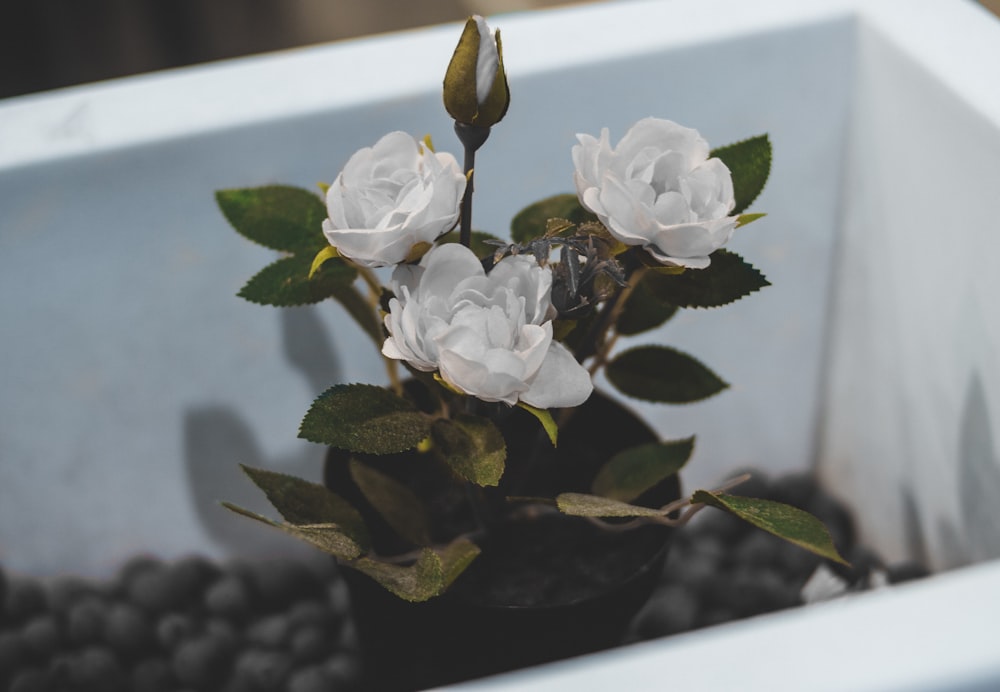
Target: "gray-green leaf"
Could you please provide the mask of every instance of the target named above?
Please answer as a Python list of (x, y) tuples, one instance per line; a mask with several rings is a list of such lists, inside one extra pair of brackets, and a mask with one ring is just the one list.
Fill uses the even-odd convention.
[(511, 237), (513, 242), (522, 244), (546, 234), (548, 219), (553, 218), (565, 219), (576, 224), (597, 220), (596, 216), (584, 208), (580, 203), (577, 195), (568, 193), (555, 195), (533, 203), (516, 214), (511, 223)]
[(745, 497), (699, 490), (692, 495), (691, 502), (709, 505), (724, 510), (770, 533), (799, 546), (822, 557), (847, 565), (847, 561), (838, 552), (827, 529), (820, 520), (807, 512), (789, 505), (764, 499)]
[(278, 529), (308, 543), (321, 550), (340, 559), (351, 560), (361, 555), (363, 551), (361, 546), (343, 531), (338, 524), (294, 524), (275, 521), (256, 513), (228, 502), (222, 502), (224, 507), (238, 514), (255, 520)]
[(651, 301), (672, 306), (700, 308), (717, 307), (731, 303), (764, 287), (770, 285), (763, 274), (735, 253), (721, 249), (711, 254), (711, 263), (707, 268), (698, 270), (687, 270), (682, 273), (671, 275), (649, 272), (637, 288), (644, 287)]
[(609, 381), (624, 394), (640, 399), (663, 403), (688, 403), (703, 400), (725, 389), (728, 385), (705, 366), (691, 356), (670, 348), (661, 346), (642, 346), (625, 351), (608, 364), (606, 372)]
[(359, 453), (382, 454), (402, 452), (413, 448), (430, 434), (431, 426), (429, 419), (406, 400), (381, 387), (364, 384), (350, 384), (331, 387), (316, 399), (301, 423), (299, 437), (311, 441)]
[(357, 276), (357, 270), (340, 259), (333, 259), (325, 262), (312, 278), (308, 277), (312, 259), (308, 254), (300, 254), (279, 259), (266, 267), (248, 281), (239, 292), (239, 296), (253, 303), (282, 307), (314, 304), (349, 288)]
[(506, 443), (499, 429), (489, 419), (470, 415), (460, 414), (451, 419), (440, 419), (434, 422), (432, 432), (435, 448), (450, 467), (460, 476), (471, 482), (481, 486), (496, 486), (503, 475), (506, 457)]
[(592, 484), (592, 490), (596, 495), (624, 502), (633, 500), (663, 480), (677, 473), (685, 465), (693, 450), (694, 436), (686, 439), (674, 441), (650, 443), (627, 449), (613, 456), (598, 472)]
[(664, 515), (661, 510), (633, 505), (621, 501), (599, 496), (579, 493), (562, 493), (555, 498), (560, 511), (568, 515), (588, 517), (660, 517)]
[(392, 528), (401, 536), (415, 545), (425, 546), (430, 544), (430, 524), (422, 502), (412, 490), (394, 479), (355, 459), (350, 459), (350, 471), (352, 478), (366, 498)]
[(345, 500), (322, 485), (309, 482), (297, 477), (262, 469), (241, 465), (242, 469), (256, 486), (264, 492), (268, 500), (286, 521), (294, 525), (309, 525), (326, 524), (338, 526), (343, 533), (365, 550), (370, 543), (368, 531), (359, 512)]
[(313, 254), (327, 242), (322, 232), (322, 221), (328, 216), (323, 202), (315, 193), (296, 187), (276, 185), (253, 188), (220, 190), (216, 192), (216, 200), (223, 214), (237, 232), (254, 242), (275, 250), (296, 253), (309, 250)]

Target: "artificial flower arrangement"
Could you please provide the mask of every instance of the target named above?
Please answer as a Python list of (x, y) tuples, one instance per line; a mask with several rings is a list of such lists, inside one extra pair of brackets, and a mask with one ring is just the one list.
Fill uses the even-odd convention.
[[(582, 133), (571, 152), (576, 192), (535, 201), (512, 220), (509, 242), (471, 229), (475, 155), (511, 104), (499, 33), (491, 33), (482, 17), (469, 18), (444, 79), (444, 103), (464, 148), (464, 163), (403, 132), (393, 132), (354, 154), (321, 198), (309, 191), (281, 186), (219, 191), (218, 204), (236, 231), (256, 242), (288, 254), (249, 280), (240, 295), (256, 303), (289, 307), (334, 298), (355, 319), (385, 360), (390, 385), (336, 384), (318, 397), (301, 422), (300, 437), (330, 446), (324, 486), (263, 469), (244, 468), (284, 519), (279, 522), (227, 503), (231, 510), (279, 528), (324, 550), (407, 602), (425, 602), (462, 587), (483, 564), (477, 583), (506, 579), (523, 543), (543, 540), (541, 528), (509, 533), (510, 542), (492, 540), (512, 526), (544, 526), (560, 518), (586, 528), (581, 545), (603, 545), (601, 536), (655, 535), (655, 545), (704, 506), (717, 507), (831, 560), (842, 561), (823, 524), (803, 511), (779, 503), (729, 494), (728, 487), (681, 496), (676, 475), (692, 454), (694, 439), (662, 441), (622, 405), (593, 389), (599, 371), (624, 396), (673, 405), (702, 400), (724, 390), (726, 383), (692, 356), (658, 344), (615, 351), (618, 336), (639, 334), (665, 323), (681, 308), (717, 308), (767, 286), (761, 272), (724, 247), (736, 230), (764, 215), (745, 211), (762, 190), (770, 171), (771, 145), (764, 135), (712, 150), (698, 132), (665, 119), (642, 118), (612, 147), (607, 128), (597, 138)], [(555, 536), (561, 561), (570, 563), (578, 544)], [(616, 555), (623, 579), (644, 567)], [(389, 286), (379, 280), (379, 267), (392, 267)]]

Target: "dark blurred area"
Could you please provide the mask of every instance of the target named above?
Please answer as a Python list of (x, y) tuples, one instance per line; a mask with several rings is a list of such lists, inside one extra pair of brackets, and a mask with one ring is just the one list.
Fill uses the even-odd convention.
[[(371, 34), (460, 20), (473, 13), (488, 15), (510, 11), (566, 4), (575, 0), (42, 0), (5, 0), (0, 20), (0, 98), (8, 97), (122, 76)], [(1000, 15), (1000, 0), (981, 0), (986, 8)]]
[(473, 13), (488, 14), (519, 9), (565, 4), (570, 0), (46, 0), (4, 0), (0, 21), (0, 98), (134, 74), (358, 36), (460, 20)]

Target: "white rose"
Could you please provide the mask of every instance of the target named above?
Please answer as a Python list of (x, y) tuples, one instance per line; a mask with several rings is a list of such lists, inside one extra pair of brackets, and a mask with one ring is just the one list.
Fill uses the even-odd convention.
[(735, 204), (731, 172), (721, 160), (709, 157), (709, 146), (697, 131), (663, 119), (647, 118), (636, 123), (612, 150), (608, 130), (603, 128), (600, 141), (587, 134), (578, 134), (579, 143), (572, 150), (575, 184), (582, 205), (594, 213), (616, 238), (626, 245), (640, 245), (661, 263), (698, 269), (710, 266), (709, 255), (727, 243), (735, 228), (738, 217), (728, 216)]
[(329, 217), (322, 224), (323, 233), (340, 254), (364, 266), (373, 267), (397, 264), (405, 260), (414, 246), (420, 243), (432, 243), (437, 237), (453, 228), (459, 219), (461, 203), (467, 180), (452, 154), (432, 152), (411, 136), (402, 132), (392, 132), (381, 138), (373, 147), (361, 149), (353, 155), (327, 192), (326, 204)]
[(589, 397), (593, 387), (589, 374), (562, 344), (554, 340), (551, 320), (555, 312), (550, 302), (552, 270), (539, 266), (534, 257), (521, 255), (504, 258), (487, 275), (473, 252), (460, 244), (443, 244), (426, 253), (419, 266), (399, 265), (393, 275), (394, 296), (384, 323), (390, 335), (381, 350), (386, 357), (404, 360), (421, 371), (439, 370), (442, 379), (459, 390), (487, 401), (501, 401), (513, 405), (519, 401), (540, 408), (579, 406)]

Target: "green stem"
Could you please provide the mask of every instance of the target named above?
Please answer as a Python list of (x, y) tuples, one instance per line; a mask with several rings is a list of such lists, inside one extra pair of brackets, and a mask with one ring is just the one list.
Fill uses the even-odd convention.
[(474, 179), (475, 153), (486, 141), (490, 133), (490, 128), (455, 122), (455, 131), (464, 147), (464, 170), (467, 180), (466, 187), (461, 206), (460, 242), (467, 247), (471, 247), (472, 215), (472, 200), (474, 189)]

